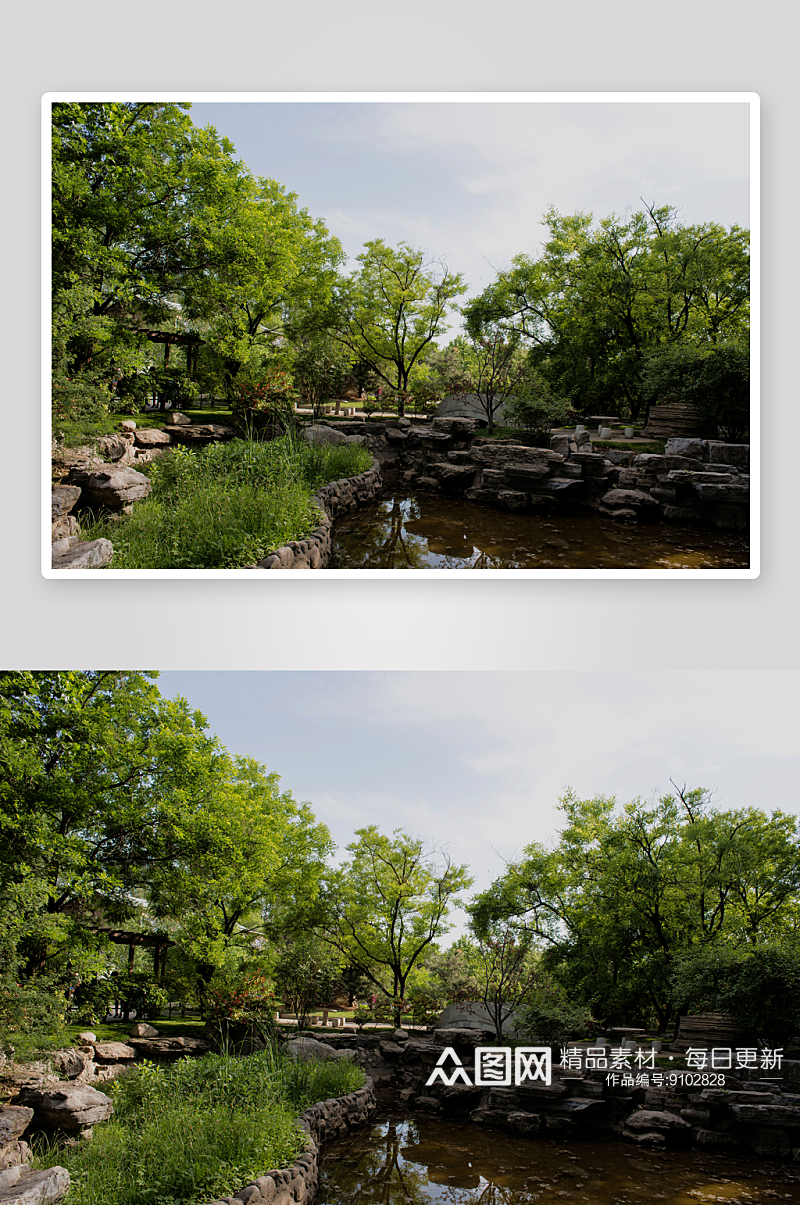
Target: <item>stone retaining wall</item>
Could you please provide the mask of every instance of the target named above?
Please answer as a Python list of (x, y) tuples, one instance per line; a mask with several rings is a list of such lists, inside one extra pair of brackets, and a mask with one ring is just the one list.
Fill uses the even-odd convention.
[(376, 1103), (373, 1082), (368, 1076), (365, 1086), (357, 1091), (342, 1097), (317, 1103), (305, 1111), (299, 1119), (299, 1126), (308, 1136), (307, 1148), (291, 1167), (270, 1171), (244, 1187), (233, 1196), (217, 1198), (211, 1205), (310, 1205), (316, 1193), (319, 1179), (318, 1156), (320, 1146), (325, 1142), (367, 1122), (376, 1110)]
[(623, 1140), (652, 1149), (683, 1145), (800, 1163), (800, 1062), (786, 1061), (778, 1073), (744, 1069), (724, 1074), (724, 1087), (687, 1083), (656, 1087), (636, 1083), (636, 1070), (628, 1083), (607, 1084), (605, 1070), (563, 1070), (554, 1065), (551, 1085), (532, 1083), (516, 1087), (480, 1087), (462, 1083), (426, 1085), (445, 1048), (452, 1047), (468, 1070), (474, 1063), (474, 1046), (488, 1044), (494, 1039), (481, 1031), (452, 1029), (424, 1038), (393, 1035), (329, 1035), (325, 1039), (334, 1048), (355, 1047), (359, 1064), (365, 1067), (378, 1087), (394, 1092), (397, 1103), (411, 1110), (467, 1118), (477, 1124), (526, 1136), (558, 1139)]
[(375, 499), (382, 489), (381, 467), (378, 459), (373, 459), (371, 468), (351, 478), (342, 479), (322, 487), (314, 497), (314, 501), (322, 512), (321, 522), (308, 537), (298, 541), (292, 541), (278, 549), (252, 567), (256, 569), (323, 569), (327, 567), (331, 552), (333, 519), (347, 510)]
[(749, 525), (749, 446), (696, 438), (671, 438), (663, 455), (614, 450), (593, 451), (588, 433), (553, 436), (547, 449), (482, 438), (474, 420), (463, 418), (436, 418), (432, 424), (411, 425), (406, 419), (360, 424), (369, 448), (386, 469), (395, 469), (410, 486), (454, 496), (507, 511), (542, 515), (600, 513), (619, 522), (667, 522), (745, 532)]

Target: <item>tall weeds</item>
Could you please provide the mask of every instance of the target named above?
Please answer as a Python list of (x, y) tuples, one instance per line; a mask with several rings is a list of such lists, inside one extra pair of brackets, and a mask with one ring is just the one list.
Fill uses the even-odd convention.
[(109, 538), (114, 546), (113, 568), (130, 569), (167, 568), (231, 568), (253, 564), (287, 541), (306, 537), (319, 523), (320, 515), (311, 497), (322, 484), (365, 471), (372, 461), (368, 452), (358, 444), (318, 448), (290, 436), (264, 443), (242, 440), (212, 445), (196, 453), (178, 446), (148, 466), (153, 489), (148, 499), (134, 506), (132, 515), (97, 520), (81, 515), (82, 539)]
[(346, 1060), (317, 1063), (289, 1061), (273, 1047), (243, 1058), (223, 1054), (183, 1060), (165, 1069), (145, 1062), (113, 1083), (114, 1116), (95, 1128), (91, 1142), (68, 1148), (53, 1146), (38, 1158), (38, 1166), (65, 1165), (71, 1174), (70, 1205), (201, 1205), (219, 1196), (229, 1195), (272, 1168), (289, 1165), (304, 1146), (304, 1137), (297, 1127), (297, 1115), (312, 1102), (351, 1092), (363, 1084), (363, 1072)]

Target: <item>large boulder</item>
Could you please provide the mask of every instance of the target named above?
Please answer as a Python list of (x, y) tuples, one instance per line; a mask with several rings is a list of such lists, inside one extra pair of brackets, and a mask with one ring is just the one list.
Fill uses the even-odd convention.
[(234, 427), (221, 424), (209, 423), (205, 424), (176, 424), (171, 432), (173, 442), (190, 446), (195, 445), (202, 446), (210, 443), (227, 441), (240, 437), (240, 432)]
[(134, 437), (137, 448), (149, 449), (161, 445), (171, 445), (173, 441), (171, 433), (165, 431), (152, 428), (145, 428), (136, 430)]
[(156, 1028), (144, 1022), (134, 1024), (130, 1031), (130, 1036), (141, 1038), (159, 1038), (159, 1032)]
[(341, 1059), (353, 1059), (355, 1052), (348, 1050), (337, 1050), (329, 1044), (310, 1038), (295, 1038), (287, 1041), (283, 1047), (288, 1057), (294, 1060), (318, 1060), (327, 1061)]
[(112, 1101), (103, 1093), (86, 1085), (77, 1085), (66, 1082), (61, 1082), (44, 1088), (26, 1088), (19, 1094), (18, 1103), (33, 1109), (36, 1127), (76, 1134), (108, 1118), (113, 1112)]
[(103, 568), (110, 563), (113, 556), (113, 545), (105, 537), (92, 541), (82, 541), (73, 535), (58, 538), (52, 545), (52, 568), (66, 570)]
[(97, 448), (104, 461), (109, 461), (121, 464), (129, 463), (134, 457), (134, 438), (132, 432), (122, 432), (117, 434), (100, 437), (97, 441)]
[(348, 436), (343, 432), (322, 424), (314, 424), (304, 429), (303, 434), (305, 441), (313, 445), (321, 446), (354, 444), (361, 444), (365, 442), (364, 436), (360, 435)]
[(111, 511), (124, 511), (135, 502), (142, 500), (150, 494), (152, 485), (148, 477), (129, 467), (108, 467), (102, 471), (90, 472), (77, 471), (70, 474), (70, 481), (80, 486), (88, 502), (97, 507), (104, 507)]
[[(478, 1030), (486, 1032), (495, 1032), (494, 1020), (488, 1008), (481, 1002), (470, 1002), (462, 1004), (450, 1004), (442, 1012), (436, 1024), (436, 1030), (451, 1029), (463, 1029)], [(515, 1029), (515, 1017), (513, 1011), (503, 1023), (502, 1030), (504, 1034), (514, 1035)]]
[(136, 1056), (136, 1051), (132, 1046), (121, 1042), (112, 1041), (95, 1044), (94, 1050), (95, 1058), (98, 1062), (109, 1063), (115, 1063), (127, 1060), (133, 1060)]
[(66, 1197), (70, 1186), (70, 1176), (66, 1169), (56, 1165), (49, 1169), (37, 1171), (23, 1165), (19, 1165), (0, 1172), (0, 1205), (55, 1205)]

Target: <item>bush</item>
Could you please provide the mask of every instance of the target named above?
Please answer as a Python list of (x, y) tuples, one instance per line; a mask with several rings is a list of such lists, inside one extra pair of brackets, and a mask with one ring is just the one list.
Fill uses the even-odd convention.
[(9, 979), (0, 983), (0, 1029), (5, 1031), (14, 1030), (25, 1034), (45, 1036), (63, 1027), (68, 1005), (63, 987), (49, 980), (35, 978), (21, 984)]
[(786, 1045), (800, 1029), (800, 952), (780, 947), (767, 946), (736, 950), (721, 946), (713, 946), (684, 957), (678, 965), (673, 978), (673, 999), (680, 1009), (698, 1011), (719, 1011), (732, 1014), (745, 1029), (776, 1047)]
[(677, 344), (651, 355), (646, 365), (641, 391), (645, 401), (652, 405), (667, 402), (683, 402), (696, 406), (717, 423), (721, 437), (732, 442), (742, 441), (749, 431), (750, 397), (749, 350), (734, 344), (720, 344), (701, 347), (685, 344)]
[(232, 396), (232, 422), (250, 437), (259, 432), (269, 431), (270, 435), (285, 433), (294, 428), (294, 403), (296, 396), (290, 377), (282, 368), (269, 367), (240, 374), (234, 380), (231, 388)]
[(517, 1033), (521, 1036), (536, 1038), (546, 1044), (563, 1044), (570, 1036), (584, 1032), (591, 1026), (591, 1015), (589, 1009), (570, 1000), (566, 991), (554, 979), (541, 980), (528, 997), (519, 1011), (517, 1023)]
[(563, 399), (556, 398), (544, 390), (511, 398), (504, 403), (503, 415), (506, 423), (515, 424), (538, 436), (548, 436), (552, 427), (562, 425), (570, 421), (571, 411), (569, 404)]

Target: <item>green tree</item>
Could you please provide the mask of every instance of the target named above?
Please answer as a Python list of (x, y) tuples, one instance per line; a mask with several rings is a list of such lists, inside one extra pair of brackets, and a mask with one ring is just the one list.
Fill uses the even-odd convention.
[(402, 241), (396, 250), (386, 245), (381, 238), (365, 243), (365, 251), (357, 257), (363, 267), (343, 283), (339, 291), (339, 312), (337, 335), (347, 347), (400, 397), (400, 414), (404, 413), (404, 401), (409, 389), (409, 376), (435, 338), (446, 330), (446, 320), (455, 299), (467, 289), (460, 274), (451, 272), (443, 261), (427, 261), (423, 252)]
[(618, 810), (614, 799), (580, 800), (570, 792), (560, 802), (566, 823), (553, 850), (533, 843), (493, 886), (474, 900), (470, 907), (477, 929), (502, 919), (519, 918), (543, 950), (542, 966), (556, 975), (574, 998), (590, 1005), (597, 1017), (609, 1023), (628, 1017), (654, 1015), (663, 1031), (674, 1014), (671, 981), (677, 958), (718, 942), (743, 947), (760, 945), (795, 930), (800, 889), (799, 830), (797, 820), (777, 811), (770, 817), (753, 808), (727, 812), (712, 809), (707, 791), (683, 789), (648, 807), (637, 800)]
[(275, 990), (290, 1006), (296, 1015), (299, 1028), (304, 1028), (310, 1013), (316, 1007), (328, 1008), (331, 1004), (333, 993), (341, 981), (342, 960), (340, 955), (326, 943), (312, 934), (308, 934), (285, 942), (276, 962), (274, 970)]
[(665, 347), (647, 358), (642, 381), (642, 394), (646, 403), (685, 402), (697, 407), (716, 421), (721, 436), (732, 442), (739, 442), (748, 435), (750, 424), (750, 377), (749, 354), (747, 347), (726, 343), (718, 343), (699, 346), (683, 342)]
[(395, 1023), (399, 1025), (409, 977), (430, 946), (450, 928), (446, 923), (450, 907), (458, 903), (457, 893), (472, 884), (466, 866), (454, 866), (447, 855), (427, 849), (423, 841), (397, 829), (391, 837), (381, 834), (375, 825), (356, 830), (357, 840), (346, 847), (353, 857), (330, 876), (324, 899), (324, 917), (318, 929), (322, 937), (343, 955), (349, 965), (359, 970), (394, 1006)]
[(531, 343), (535, 362), (556, 394), (566, 397), (578, 412), (626, 409), (635, 420), (643, 407), (641, 383), (646, 354), (663, 346), (685, 341), (699, 345), (741, 340), (747, 333), (749, 316), (749, 232), (735, 226), (728, 231), (716, 223), (683, 227), (672, 208), (650, 206), (623, 221), (612, 214), (593, 229), (592, 214), (561, 215), (552, 207), (544, 217), (549, 235), (539, 259), (520, 254), (486, 291), (465, 307), (468, 331), (474, 335), (495, 322), (523, 334)]
[(209, 982), (217, 969), (243, 960), (262, 942), (275, 912), (297, 911), (314, 903), (331, 843), (328, 829), (316, 820), (307, 804), (297, 804), (290, 793), (279, 791), (280, 778), (250, 758), (234, 757), (224, 766), (225, 773), (219, 776), (210, 806), (187, 810), (180, 818), (184, 836), (182, 848), (153, 875), (148, 894), (154, 917), (176, 919), (176, 939), (195, 956), (201, 985)]
[(40, 972), (99, 924), (118, 924), (138, 913), (132, 892), (182, 852), (185, 844), (182, 816), (208, 804), (224, 761), (224, 750), (205, 731), (205, 719), (182, 700), (163, 700), (149, 675), (129, 672), (5, 672), (0, 675), (0, 908), (14, 916), (18, 952), (25, 974)]
[(194, 128), (184, 105), (143, 102), (58, 103), (53, 110), (53, 240), (54, 394), (63, 413), (97, 403), (85, 390), (95, 386), (107, 400), (113, 381), (159, 363), (166, 369), (170, 344), (163, 335), (191, 337), (186, 362), (194, 374), (202, 345), (206, 385), (213, 388), (219, 373), (224, 387), (243, 365), (262, 366), (280, 343), (285, 322), (328, 305), (343, 255), (341, 245), (277, 181), (256, 177), (234, 157), (234, 146), (211, 127)]
[(694, 1011), (720, 1011), (732, 1014), (742, 1026), (774, 1047), (782, 1046), (792, 1040), (800, 1028), (800, 955), (796, 946), (768, 945), (734, 949), (726, 945), (703, 947), (679, 960), (676, 965), (673, 981), (673, 992), (676, 1005), (683, 1011), (690, 1008)]

